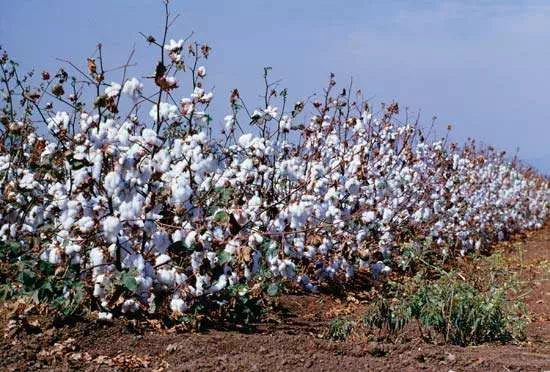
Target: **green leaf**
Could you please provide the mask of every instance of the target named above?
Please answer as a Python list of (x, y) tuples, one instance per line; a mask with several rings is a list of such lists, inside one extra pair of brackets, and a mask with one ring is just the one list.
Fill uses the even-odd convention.
[(267, 290), (267, 294), (272, 297), (274, 297), (278, 295), (279, 291), (279, 284), (277, 283), (272, 283), (268, 286)]
[(214, 220), (217, 222), (222, 223), (228, 223), (230, 218), (228, 213), (222, 210), (218, 210), (214, 215)]
[(40, 260), (38, 264), (38, 268), (44, 275), (49, 276), (53, 275), (54, 271), (53, 265), (48, 262), (44, 261), (45, 260)]
[(121, 275), (121, 279), (123, 286), (132, 292), (136, 292), (138, 288), (138, 284), (134, 276), (127, 272), (126, 272)]
[(33, 288), (36, 281), (36, 276), (32, 271), (28, 270), (23, 270), (17, 274), (16, 278), (19, 283), (23, 284), (26, 289), (31, 288)]
[(223, 265), (226, 263), (231, 262), (232, 258), (232, 257), (231, 253), (224, 251), (223, 251), (219, 253), (218, 254), (217, 256), (220, 264)]

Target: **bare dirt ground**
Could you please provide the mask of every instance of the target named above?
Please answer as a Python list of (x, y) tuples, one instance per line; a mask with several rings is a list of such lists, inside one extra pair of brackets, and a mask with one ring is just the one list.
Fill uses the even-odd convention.
[(201, 333), (179, 333), (175, 330), (159, 330), (154, 321), (146, 324), (129, 321), (106, 325), (93, 322), (82, 322), (57, 328), (41, 323), (37, 326), (29, 325), (25, 331), (15, 333), (7, 331), (6, 311), (2, 311), (0, 343), (0, 370), (71, 370), (173, 370), (177, 371), (218, 370), (301, 370), (324, 371), (386, 370), (413, 371), (419, 370), (458, 371), (481, 370), (516, 371), (550, 371), (550, 223), (544, 229), (524, 236), (522, 254), (518, 255), (517, 245), (506, 243), (496, 247), (519, 257), (516, 261), (527, 290), (525, 299), (532, 318), (527, 330), (527, 339), (519, 345), (487, 344), (475, 347), (427, 344), (413, 331), (406, 331), (393, 342), (372, 342), (360, 334), (355, 334), (345, 341), (331, 341), (323, 337), (331, 320), (338, 316), (360, 317), (365, 306), (358, 301), (326, 295), (308, 296), (288, 295), (281, 297), (281, 304), (287, 311), (275, 314), (272, 321), (261, 324), (251, 333), (237, 330), (211, 330)]

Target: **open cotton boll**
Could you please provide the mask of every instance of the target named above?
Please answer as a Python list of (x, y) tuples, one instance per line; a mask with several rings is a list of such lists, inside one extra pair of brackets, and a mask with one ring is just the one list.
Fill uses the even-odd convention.
[(161, 102), (159, 106), (153, 105), (148, 115), (156, 122), (158, 118), (160, 121), (169, 120), (175, 119), (178, 115), (178, 110), (177, 106), (170, 104), (166, 102)]
[(179, 295), (174, 295), (174, 296), (170, 302), (170, 307), (173, 312), (177, 314), (182, 314), (188, 309), (188, 305), (184, 300), (179, 297)]
[(65, 250), (65, 254), (69, 256), (71, 256), (75, 254), (75, 253), (79, 253), (81, 249), (81, 246), (78, 244), (74, 243), (70, 243), (66, 245)]
[(246, 149), (247, 148), (251, 146), (254, 136), (252, 133), (248, 133), (240, 136), (238, 140), (239, 145)]
[(184, 243), (187, 248), (189, 248), (193, 247), (196, 243), (197, 232), (195, 231), (190, 231), (185, 238)]
[(388, 223), (386, 222), (390, 222), (394, 216), (394, 212), (389, 208), (385, 208), (383, 211), (383, 214), (382, 221)]
[(168, 43), (164, 45), (164, 49), (170, 52), (178, 51), (178, 50), (182, 49), (182, 48), (184, 41), (185, 40), (181, 39), (179, 41), (173, 40), (175, 39), (170, 39)]
[(227, 278), (225, 274), (222, 274), (214, 284), (208, 289), (208, 293), (216, 293), (224, 289), (227, 285)]
[(175, 268), (169, 269), (162, 267), (161, 269), (157, 270), (157, 280), (162, 284), (164, 284), (170, 287), (175, 283), (176, 277), (176, 272)]
[(106, 88), (105, 91), (105, 95), (110, 98), (111, 98), (115, 97), (119, 95), (121, 89), (121, 85), (117, 83), (113, 82), (111, 82), (111, 85)]
[(107, 241), (112, 242), (116, 242), (119, 233), (121, 229), (121, 225), (120, 221), (117, 217), (111, 216), (107, 216), (103, 221), (103, 229), (104, 235)]
[(109, 312), (98, 312), (98, 320), (106, 322), (111, 322), (113, 319), (113, 314)]
[(47, 119), (47, 125), (50, 130), (55, 133), (57, 133), (61, 130), (67, 130), (70, 119), (69, 115), (65, 112), (57, 112), (55, 116), (53, 118), (51, 117)]
[(125, 82), (123, 87), (122, 92), (128, 95), (133, 99), (136, 100), (141, 94), (143, 88), (143, 84), (139, 82), (138, 78), (133, 77)]
[(129, 299), (125, 301), (124, 302), (121, 307), (121, 311), (123, 314), (126, 313), (132, 313), (136, 312), (139, 308), (139, 306), (134, 299)]
[(117, 190), (121, 185), (121, 181), (122, 181), (120, 173), (116, 171), (113, 171), (108, 173), (105, 177), (104, 184), (104, 186), (109, 196), (110, 195), (111, 196), (115, 194)]
[(171, 257), (165, 254), (162, 254), (158, 256), (157, 257), (155, 261), (155, 266), (161, 266), (171, 261)]
[(232, 115), (228, 115), (224, 117), (224, 126), (227, 133), (230, 133), (234, 131), (236, 120), (235, 122), (235, 117)]

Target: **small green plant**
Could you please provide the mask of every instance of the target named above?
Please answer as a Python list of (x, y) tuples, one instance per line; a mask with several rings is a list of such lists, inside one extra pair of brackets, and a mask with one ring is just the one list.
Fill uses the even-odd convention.
[(410, 300), (411, 315), (419, 321), (422, 327), (441, 336), (445, 342), (463, 346), (495, 341), (506, 342), (511, 340), (515, 337), (520, 338), (522, 319), (507, 308), (506, 291), (502, 288), (496, 288), (486, 291), (480, 291), (470, 284), (460, 280), (456, 275), (450, 274), (420, 289)]
[(411, 322), (415, 322), (423, 338), (434, 342), (439, 341), (464, 346), (496, 341), (503, 342), (522, 339), (526, 320), (526, 309), (519, 296), (520, 283), (517, 274), (509, 270), (499, 253), (486, 257), (473, 257), (471, 272), (463, 273), (452, 271), (448, 272), (424, 260), (421, 253), (408, 255), (407, 266), (415, 264), (417, 273), (414, 277), (397, 282), (391, 281), (386, 282), (383, 292), (376, 297), (369, 307), (364, 318), (365, 325), (370, 329), (378, 329), (380, 336), (384, 331), (386, 336), (395, 335)]
[(328, 333), (327, 334), (327, 338), (333, 340), (337, 341), (341, 341), (345, 340), (349, 337), (355, 326), (355, 322), (350, 320), (346, 319), (337, 318), (332, 320), (329, 325)]

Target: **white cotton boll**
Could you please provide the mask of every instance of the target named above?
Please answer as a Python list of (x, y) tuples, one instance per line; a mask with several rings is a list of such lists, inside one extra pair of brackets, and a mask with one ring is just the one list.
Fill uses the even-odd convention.
[(103, 220), (103, 229), (104, 235), (107, 241), (112, 242), (116, 242), (119, 233), (121, 229), (121, 225), (120, 220), (116, 217), (113, 216), (109, 216)]
[(143, 88), (143, 84), (139, 82), (138, 78), (133, 77), (125, 82), (122, 90), (125, 94), (129, 95), (132, 99), (136, 100), (141, 94)]
[(263, 110), (264, 114), (264, 118), (266, 121), (277, 117), (278, 113), (277, 114), (278, 108), (269, 105), (266, 109)]
[(121, 312), (124, 313), (132, 313), (136, 312), (139, 308), (139, 306), (134, 299), (129, 299), (125, 301), (124, 302), (121, 307)]
[(115, 258), (117, 253), (117, 245), (115, 243), (108, 245), (108, 251), (109, 255), (113, 258)]
[(288, 115), (284, 115), (281, 120), (280, 125), (280, 130), (285, 133), (290, 131), (291, 127), (291, 120)]
[(358, 193), (359, 191), (360, 185), (359, 181), (355, 178), (352, 178), (347, 181), (346, 180), (345, 186), (346, 190), (352, 195), (354, 195)]
[(482, 244), (481, 240), (476, 240), (475, 245), (475, 250), (478, 251), (481, 249)]
[(169, 269), (162, 268), (157, 271), (157, 279), (160, 283), (171, 287), (174, 283), (176, 278), (176, 272), (174, 268), (170, 269)]
[(234, 131), (235, 123), (235, 119), (233, 115), (228, 115), (224, 117), (224, 126), (227, 133), (230, 133)]
[(307, 248), (305, 252), (303, 253), (303, 257), (309, 260), (313, 260), (313, 259), (317, 253), (317, 248), (313, 246), (307, 246)]
[(151, 145), (160, 145), (161, 143), (160, 139), (158, 138), (156, 133), (153, 129), (147, 128), (145, 128), (142, 132), (141, 136), (144, 142)]
[(216, 293), (224, 289), (227, 285), (227, 278), (225, 274), (222, 274), (214, 284), (208, 289), (208, 293)]
[(109, 312), (99, 312), (98, 315), (98, 320), (101, 321), (107, 322), (111, 322), (113, 318), (113, 314)]
[(383, 216), (382, 221), (386, 223), (391, 221), (394, 215), (394, 212), (389, 208), (385, 208), (383, 211)]
[(176, 230), (171, 236), (173, 243), (178, 242), (183, 240), (183, 234), (182, 230)]
[(250, 147), (252, 143), (253, 135), (252, 133), (246, 133), (248, 134), (244, 134), (239, 137), (238, 142), (240, 146), (246, 149), (246, 148)]
[(162, 254), (158, 256), (157, 257), (155, 261), (155, 266), (161, 266), (171, 261), (171, 257), (165, 254)]
[(172, 299), (170, 303), (170, 307), (173, 312), (177, 314), (183, 314), (188, 308), (188, 306), (186, 302), (177, 295), (175, 295)]
[(196, 243), (197, 232), (196, 231), (192, 231), (190, 232), (189, 232), (185, 238), (185, 239), (184, 243), (187, 248), (189, 248), (193, 247)]
[(193, 191), (189, 184), (188, 178), (182, 177), (178, 177), (171, 182), (170, 187), (172, 199), (173, 203), (180, 204), (187, 202), (192, 195)]
[(205, 292), (205, 286), (208, 286), (210, 281), (208, 276), (206, 275), (201, 275), (197, 273), (196, 272), (195, 291), (196, 296), (202, 296)]
[(102, 298), (105, 296), (105, 286), (106, 286), (110, 283), (110, 279), (105, 275), (104, 274), (100, 274), (95, 277), (94, 284), (94, 290), (93, 294), (95, 297)]
[[(170, 120), (175, 119), (178, 115), (178, 110), (177, 106), (170, 104), (166, 102), (161, 102), (159, 106), (153, 105), (148, 115), (156, 122), (160, 117), (160, 121), (166, 120)], [(157, 106), (159, 108), (157, 111)]]
[(255, 195), (249, 200), (248, 204), (249, 208), (256, 209), (261, 207), (262, 203), (262, 199), (257, 195)]
[(110, 86), (109, 86), (105, 89), (105, 93), (109, 98), (113, 98), (119, 95), (121, 89), (121, 85), (117, 83), (113, 82), (112, 82)]
[(170, 52), (174, 52), (180, 50), (182, 47), (184, 40), (182, 39), (178, 40), (180, 41), (173, 40), (175, 39), (170, 39), (168, 43), (164, 45), (164, 49)]
[(96, 247), (95, 247), (90, 250), (89, 256), (90, 254), (90, 262), (92, 266), (98, 266), (103, 264), (104, 262), (104, 256), (103, 252), (100, 248)]
[(238, 248), (239, 248), (240, 244), (240, 242), (239, 241), (234, 239), (235, 240), (230, 240), (226, 245), (224, 249), (224, 252), (226, 252), (232, 255), (232, 253), (233, 255)]
[(197, 71), (197, 75), (200, 77), (204, 77), (206, 74), (206, 68), (203, 66), (199, 66), (201, 67), (198, 67)]
[(284, 276), (290, 279), (294, 278), (295, 272), (295, 264), (291, 261), (287, 259), (284, 259), (280, 264), (278, 268), (278, 270), (282, 276)]
[(70, 119), (69, 115), (65, 112), (57, 112), (54, 118), (51, 117), (47, 119), (47, 125), (50, 130), (55, 133), (58, 133), (61, 129), (66, 130), (67, 130)]
[(105, 188), (109, 196), (113, 196), (121, 185), (121, 176), (119, 172), (115, 171), (111, 171), (105, 176), (104, 185)]
[(65, 254), (69, 256), (71, 256), (75, 254), (80, 252), (81, 248), (81, 246), (75, 243), (69, 243), (65, 248)]
[(48, 258), (48, 262), (52, 264), (52, 265), (56, 265), (60, 263), (61, 261), (61, 254), (60, 250), (56, 247), (52, 247), (49, 251)]

